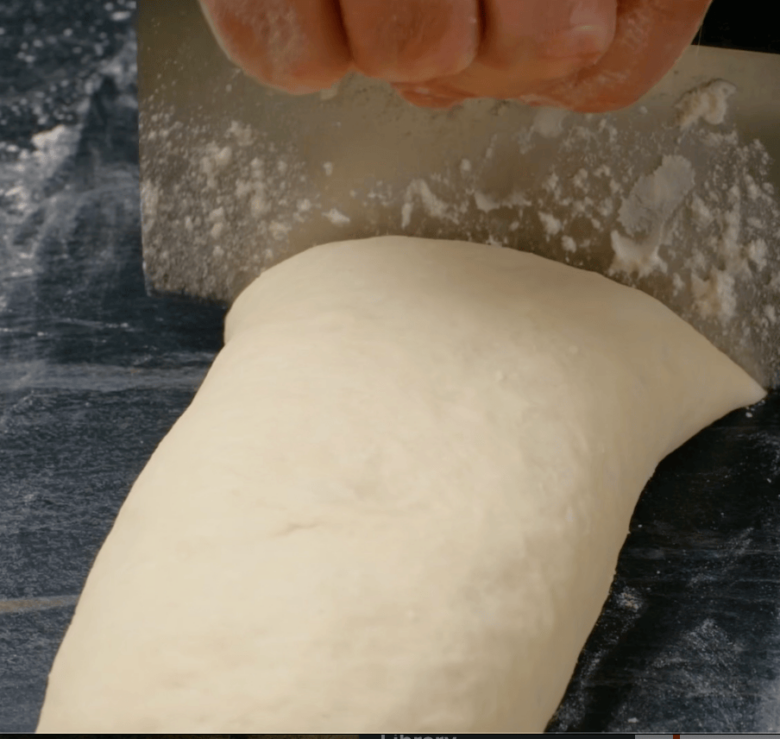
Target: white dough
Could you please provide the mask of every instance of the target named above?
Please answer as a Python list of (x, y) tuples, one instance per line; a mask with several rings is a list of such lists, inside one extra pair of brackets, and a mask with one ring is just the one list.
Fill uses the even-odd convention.
[(564, 693), (577, 658), (607, 596), (635, 502), (657, 464), (667, 453), (726, 412), (761, 399), (765, 393), (749, 376), (655, 299), (597, 275), (509, 249), (455, 242), (385, 237), (319, 246), (273, 267), (240, 295), (226, 320), (226, 343), (191, 404), (155, 452), (131, 491), (91, 571), (52, 670), (38, 732), (115, 733), (517, 732), (543, 730)]

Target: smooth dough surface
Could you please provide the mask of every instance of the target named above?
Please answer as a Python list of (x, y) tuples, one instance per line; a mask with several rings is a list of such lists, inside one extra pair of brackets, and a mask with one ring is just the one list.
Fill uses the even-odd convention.
[(543, 731), (564, 692), (581, 649), (605, 601), (637, 497), (664, 455), (720, 416), (765, 395), (751, 378), (684, 322), (651, 297), (590, 273), (513, 250), (458, 242), (382, 237), (315, 247), (269, 270), (241, 294), (226, 319), (226, 342), (192, 403), (156, 450), (132, 489), (94, 565), (51, 672), (39, 732), (290, 733), (375, 732), (437, 733)]

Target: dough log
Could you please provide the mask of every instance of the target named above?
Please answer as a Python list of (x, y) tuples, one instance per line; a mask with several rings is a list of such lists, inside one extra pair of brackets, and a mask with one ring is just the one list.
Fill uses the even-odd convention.
[(637, 498), (660, 459), (702, 428), (734, 408), (759, 401), (765, 393), (746, 373), (656, 300), (605, 278), (513, 250), (464, 243), (385, 237), (318, 246), (269, 270), (241, 294), (226, 319), (225, 343), (192, 403), (156, 450), (132, 489), (88, 577), (73, 620), (52, 667), (39, 732), (127, 733), (514, 732), (543, 730), (562, 697), (580, 651), (604, 604)]

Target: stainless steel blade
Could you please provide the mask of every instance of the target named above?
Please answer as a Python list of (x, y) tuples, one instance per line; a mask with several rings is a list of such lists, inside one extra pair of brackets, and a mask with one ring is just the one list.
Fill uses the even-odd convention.
[[(448, 112), (421, 110), (401, 101), (386, 84), (352, 75), (326, 94), (294, 97), (264, 88), (238, 71), (224, 56), (211, 35), (196, 0), (141, 0), (139, 7), (139, 82), (144, 265), (150, 289), (230, 302), (258, 273), (284, 259), (318, 243), (390, 233), (477, 241), (526, 250), (601, 273), (645, 291), (663, 301), (765, 385), (776, 385), (780, 367), (780, 208), (776, 194), (780, 185), (780, 56), (691, 47), (670, 74), (638, 104), (627, 110), (603, 115), (583, 115), (477, 99)], [(718, 122), (718, 85), (696, 98), (706, 115), (684, 128), (677, 103), (687, 92), (718, 78), (735, 86), (724, 121)]]

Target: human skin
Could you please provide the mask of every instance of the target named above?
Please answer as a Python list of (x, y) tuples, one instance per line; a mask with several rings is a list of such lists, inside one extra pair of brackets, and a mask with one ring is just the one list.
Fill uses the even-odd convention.
[(390, 82), (406, 100), (420, 106), (446, 108), (470, 98), (517, 99), (531, 104), (556, 106), (584, 112), (599, 112), (626, 107), (636, 101), (668, 72), (695, 35), (712, 0), (200, 0), (210, 24), (228, 56), (246, 72), (266, 84), (298, 94), (329, 88), (350, 70)]

